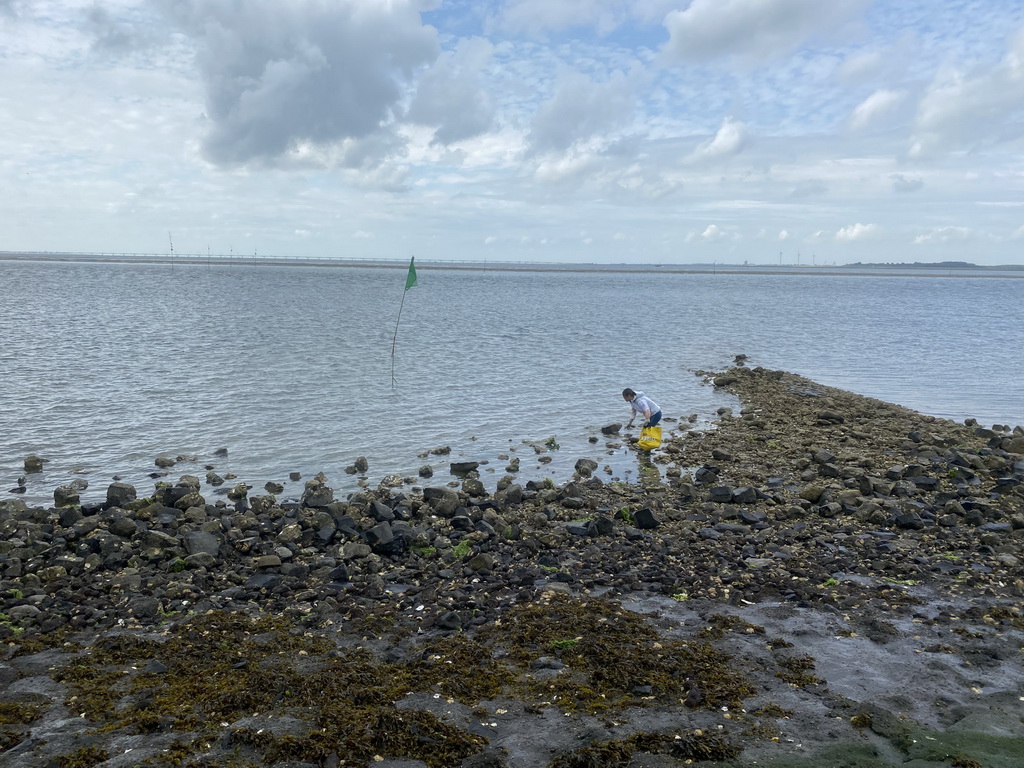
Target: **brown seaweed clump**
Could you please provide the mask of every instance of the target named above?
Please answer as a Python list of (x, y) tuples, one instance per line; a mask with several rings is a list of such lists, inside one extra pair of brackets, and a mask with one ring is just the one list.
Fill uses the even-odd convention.
[[(223, 726), (259, 714), (289, 715), (308, 725), (304, 733), (279, 735), (240, 726), (231, 732), (230, 745), (235, 752), (227, 764), (241, 765), (249, 755), (275, 762), (294, 760), (323, 764), (339, 758), (366, 762), (381, 754), (422, 760), (433, 768), (447, 767), (480, 750), (486, 740), (442, 722), (429, 712), (397, 711), (393, 703), (409, 692), (408, 677), (380, 664), (368, 650), (336, 651), (324, 637), (302, 634), (277, 619), (252, 619), (243, 615), (208, 614), (177, 626), (163, 638), (109, 635), (57, 675), (76, 690), (72, 702), (102, 730), (146, 733), (169, 730), (192, 733), (191, 752), (202, 752)], [(173, 759), (150, 761), (152, 765), (177, 763)], [(216, 759), (205, 761), (207, 765), (219, 765)]]
[(634, 752), (667, 755), (677, 760), (690, 761), (725, 761), (738, 757), (741, 750), (720, 734), (697, 730), (691, 733), (668, 734), (642, 733), (624, 739), (600, 742), (556, 756), (549, 764), (547, 768), (625, 768), (630, 764)]
[(499, 638), (511, 659), (526, 667), (546, 656), (555, 656), (569, 671), (552, 679), (528, 678), (526, 685), (528, 695), (568, 711), (580, 710), (595, 712), (653, 701), (668, 702), (682, 701), (693, 688), (701, 690), (704, 707), (736, 706), (755, 693), (754, 687), (735, 667), (732, 657), (706, 642), (664, 639), (644, 618), (608, 601), (585, 601), (554, 595), (542, 602), (521, 605), (484, 634), (487, 638)]

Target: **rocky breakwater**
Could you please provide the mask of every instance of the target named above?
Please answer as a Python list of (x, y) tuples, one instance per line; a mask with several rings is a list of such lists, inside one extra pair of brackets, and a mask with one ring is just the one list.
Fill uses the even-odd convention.
[(1016, 766), (1024, 759), (1021, 544), (1024, 540), (1024, 433), (943, 421), (778, 372), (738, 367), (706, 380), (736, 393), (744, 406), (706, 431), (676, 431), (649, 457), (639, 485), (602, 482), (595, 459), (581, 458), (574, 481), (561, 485), (503, 477), (489, 495), (469, 461), (454, 465), (451, 485), (407, 490), (399, 479), (339, 500), (321, 475), (307, 482), (301, 499), (285, 500), (240, 485), (211, 505), (195, 476), (160, 483), (142, 499), (131, 486), (113, 484), (102, 504), (82, 505), (65, 489), (50, 509), (0, 502), (0, 634), (7, 647), (0, 675), (0, 766), (247, 765), (611, 766), (700, 763), (827, 765), (829, 748), (868, 766), (922, 758), (946, 765)]

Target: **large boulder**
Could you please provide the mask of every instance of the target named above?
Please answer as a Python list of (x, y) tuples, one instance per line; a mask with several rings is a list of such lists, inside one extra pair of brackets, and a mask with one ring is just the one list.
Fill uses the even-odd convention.
[(301, 500), (303, 506), (310, 507), (323, 507), (331, 504), (334, 500), (333, 489), (327, 485), (325, 476), (322, 473), (305, 483), (305, 489), (302, 495)]
[(434, 512), (444, 517), (450, 517), (459, 506), (461, 502), (458, 494), (450, 488), (438, 487), (426, 487), (423, 492), (424, 498)]
[(220, 543), (219, 539), (215, 534), (203, 530), (187, 531), (183, 536), (184, 546), (189, 555), (204, 553), (214, 556), (218, 555)]
[(54, 503), (57, 508), (79, 505), (80, 501), (79, 490), (74, 485), (63, 485), (57, 487), (54, 491)]
[(124, 508), (131, 502), (137, 499), (137, 492), (135, 486), (122, 482), (116, 482), (107, 487), (106, 502), (108, 507), (117, 507)]

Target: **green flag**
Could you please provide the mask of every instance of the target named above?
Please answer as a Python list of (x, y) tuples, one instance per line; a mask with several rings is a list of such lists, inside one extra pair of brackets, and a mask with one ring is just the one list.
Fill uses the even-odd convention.
[(411, 257), (405, 288), (406, 291), (417, 285), (417, 277), (414, 262), (414, 257)]

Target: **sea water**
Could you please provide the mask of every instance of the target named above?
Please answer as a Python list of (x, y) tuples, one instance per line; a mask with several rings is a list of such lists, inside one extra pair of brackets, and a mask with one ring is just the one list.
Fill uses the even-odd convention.
[[(568, 480), (579, 457), (598, 460), (600, 477), (630, 482), (637, 474), (635, 455), (622, 440), (601, 435), (600, 427), (629, 418), (623, 387), (646, 391), (664, 409), (667, 431), (690, 421), (706, 427), (720, 408), (737, 406), (735, 398), (708, 385), (700, 372), (724, 370), (741, 353), (750, 365), (789, 370), (825, 383), (954, 420), (974, 417), (984, 424), (1024, 424), (1024, 357), (1020, 354), (1024, 313), (1024, 279), (813, 272), (790, 274), (682, 274), (655, 270), (469, 270), (419, 265), (419, 285), (405, 292), (405, 268), (0, 261), (0, 498), (10, 498), (29, 453), (46, 459), (45, 470), (27, 477), (27, 502), (52, 502), (54, 488), (78, 478), (89, 483), (82, 500), (101, 500), (115, 476), (151, 493), (156, 457), (185, 457), (166, 476), (235, 474), (219, 491), (243, 481), (260, 493), (268, 480), (286, 485), (284, 497), (297, 498), (309, 477), (323, 471), (339, 497), (394, 474), (410, 478), (429, 466), (432, 484), (451, 483), (450, 461), (479, 461), (483, 481), (492, 489), (512, 458), (520, 458), (520, 479)], [(359, 456), (368, 459), (365, 475), (346, 472)], [(218, 492), (204, 484), (208, 500)]]

